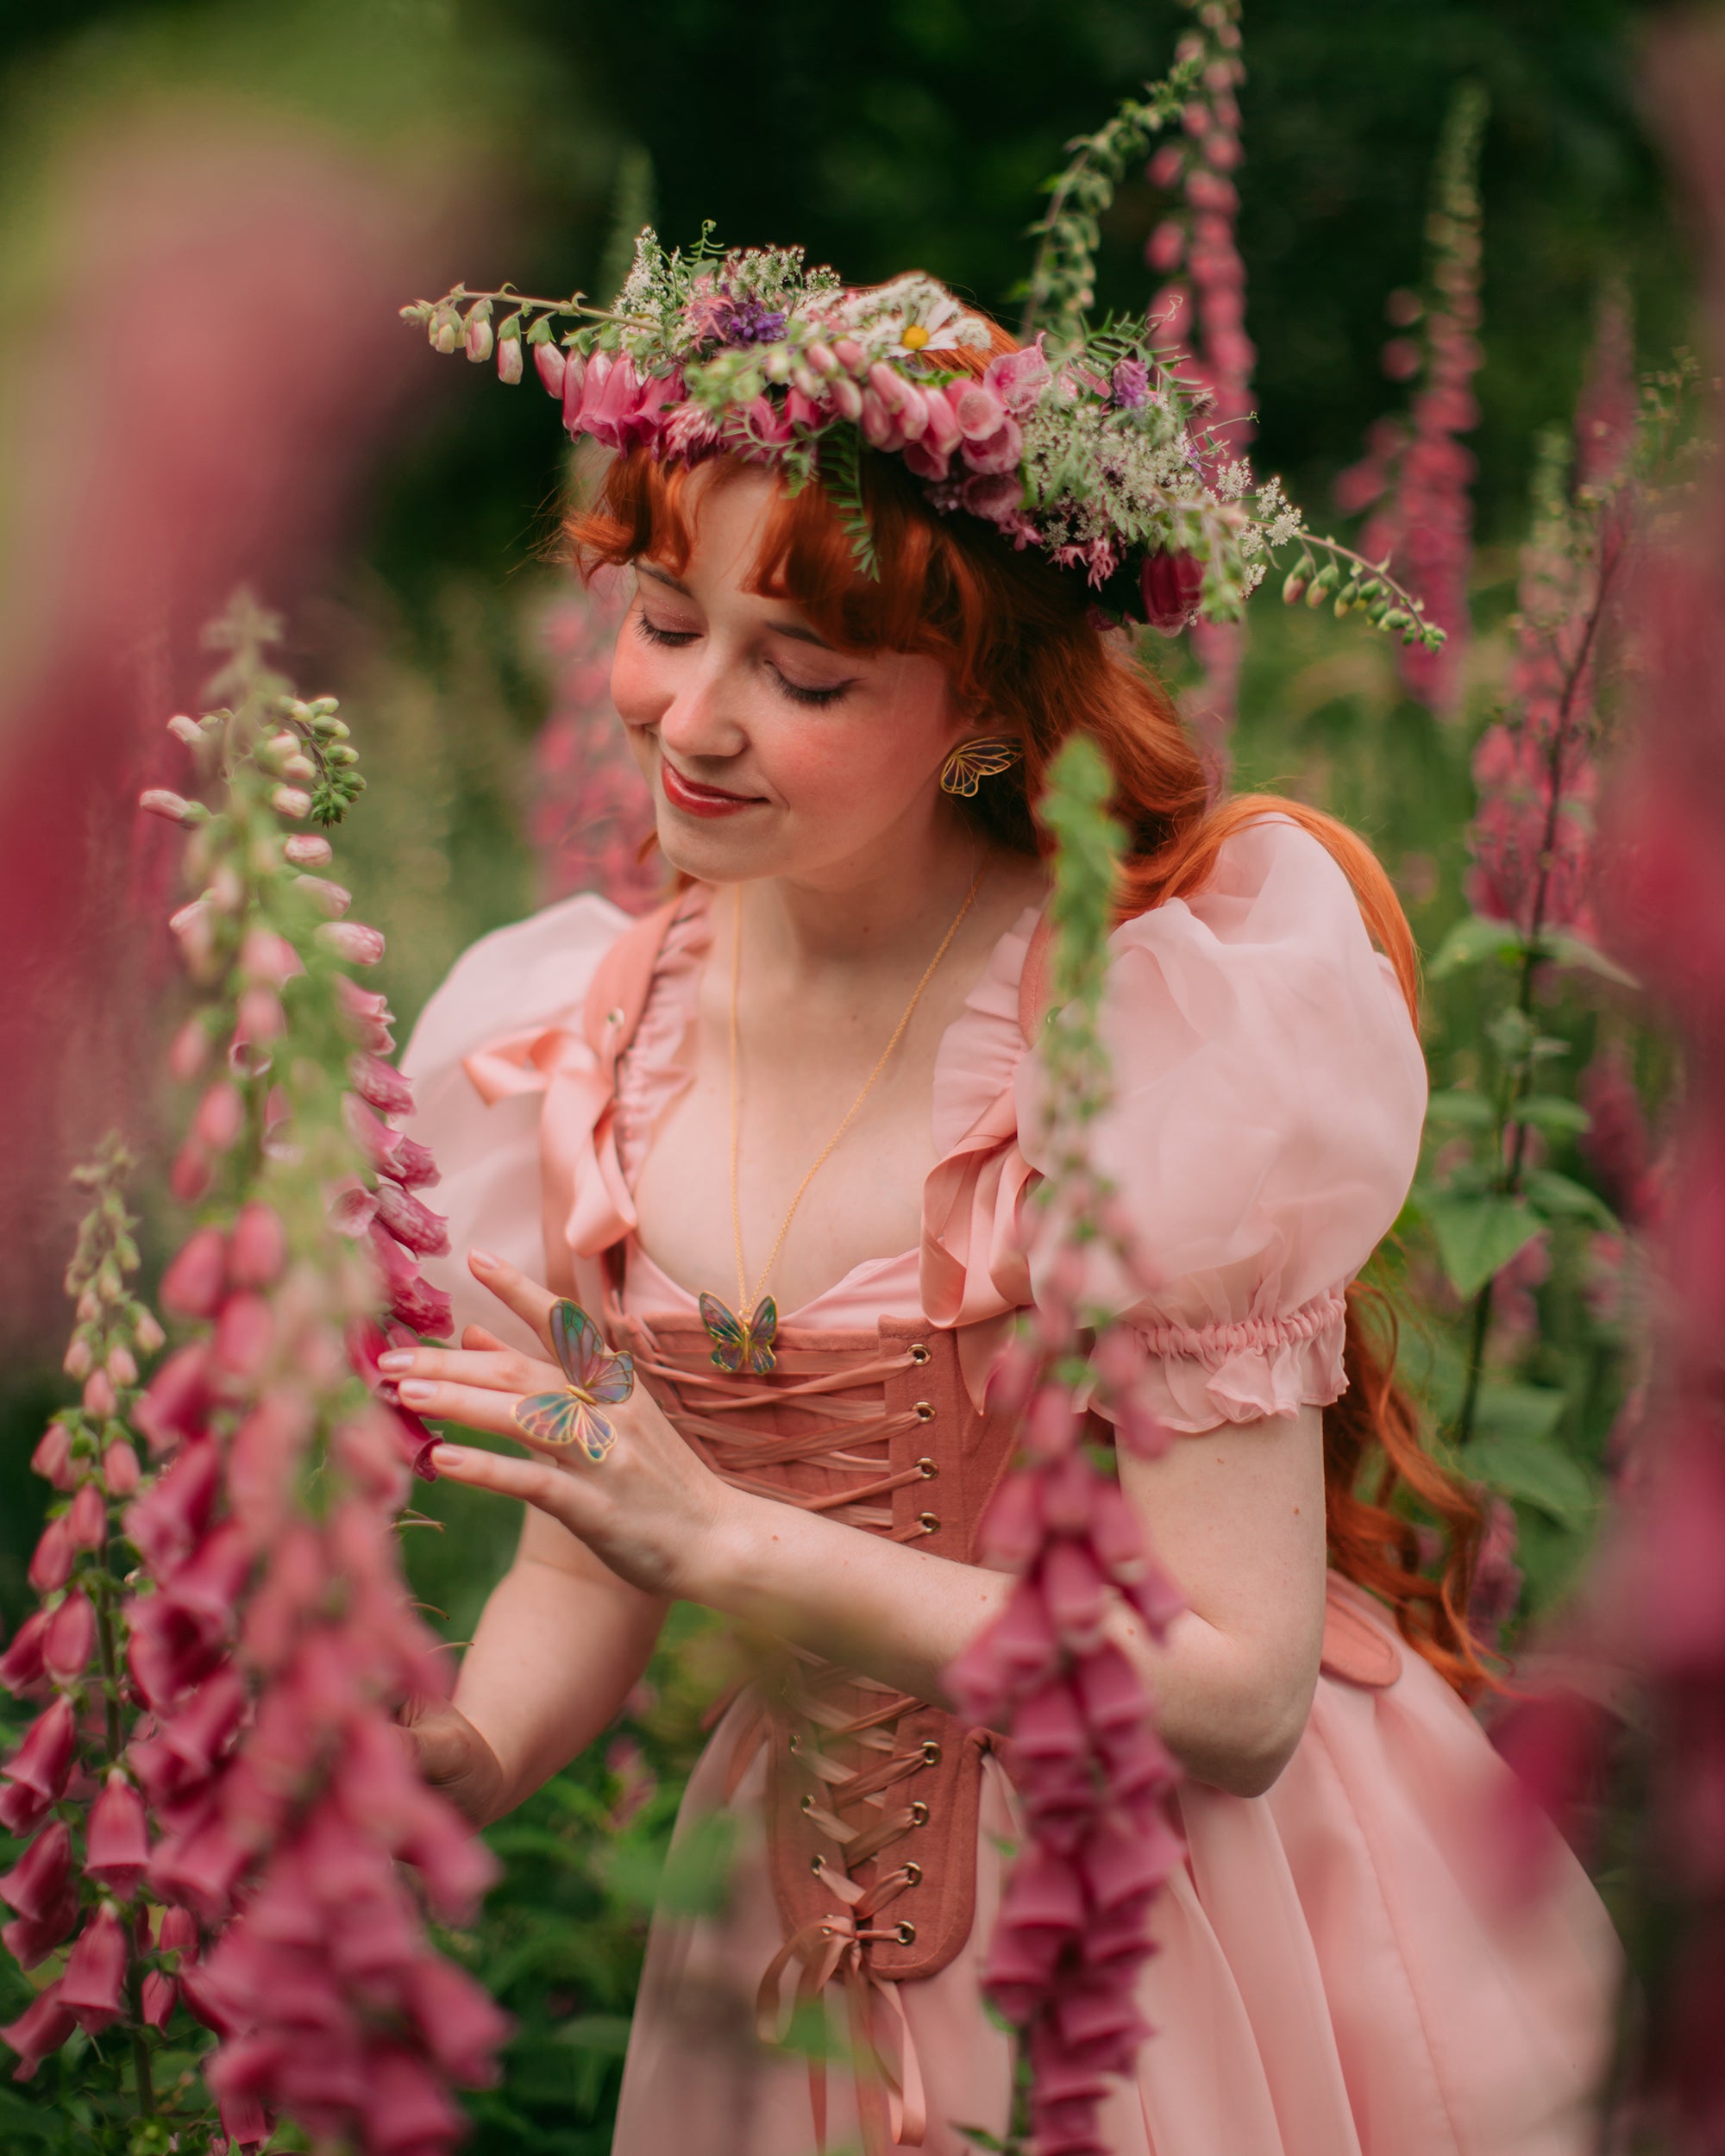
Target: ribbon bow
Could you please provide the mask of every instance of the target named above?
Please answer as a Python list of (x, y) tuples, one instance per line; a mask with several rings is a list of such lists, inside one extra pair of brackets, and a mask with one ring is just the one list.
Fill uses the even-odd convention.
[[(873, 1971), (865, 1949), (872, 1940), (894, 1939), (896, 1931), (873, 1927), (870, 1919), (911, 1883), (906, 1872), (897, 1871), (866, 1888), (827, 1866), (824, 1858), (817, 1862), (818, 1875), (844, 1906), (797, 1932), (781, 1950), (762, 1976), (757, 1996), (757, 2026), (765, 2042), (781, 2041), (779, 2017), (781, 1979), (793, 1959), (803, 1964), (795, 1994), (797, 2005), (816, 2000), (836, 1975), (844, 1978), (852, 2048), (856, 2065), (858, 2111), (867, 2156), (881, 2156), (888, 2147), (921, 2147), (926, 2126), (926, 2103), (920, 2065), (897, 1984)], [(819, 2156), (825, 2156), (827, 2116), (825, 2063), (813, 2056), (809, 2062), (811, 2101)], [(896, 2017), (899, 2060), (896, 2072), (873, 2034), (871, 2009), (877, 2002)], [(867, 2074), (872, 2059), (885, 2086), (886, 2118), (881, 2116), (880, 2091)]]

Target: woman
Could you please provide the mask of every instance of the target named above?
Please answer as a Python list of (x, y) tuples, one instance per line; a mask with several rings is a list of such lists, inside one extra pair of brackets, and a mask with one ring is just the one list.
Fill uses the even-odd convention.
[[(769, 452), (788, 403), (756, 395), (730, 429), (687, 388), (693, 369), (794, 333), (732, 273), (679, 316), (689, 377), (587, 360), (574, 421), (623, 451), (572, 536), (581, 561), (634, 566), (612, 682), (679, 893), (642, 924), (586, 896), (484, 939), (431, 1002), (408, 1057), (459, 1233), (494, 1311), (448, 1349), (385, 1358), (418, 1413), (530, 1441), (528, 1459), (446, 1445), (442, 1473), (527, 1503), (520, 1557), (489, 1601), (451, 1706), (417, 1724), (427, 1771), (478, 1821), (502, 1814), (605, 1729), (641, 1672), (671, 1598), (693, 1600), (785, 1640), (787, 1670), (731, 1704), (690, 1783), (683, 1816), (731, 1809), (740, 1854), (723, 1918), (656, 1920), (619, 2106), (619, 2156), (795, 2156), (816, 2140), (803, 2061), (756, 2046), (737, 2003), (775, 1990), (797, 1924), (841, 1905), (831, 1880), (893, 1881), (893, 1921), (863, 1940), (884, 2071), (831, 2077), (829, 2145), (894, 2140), (956, 2156), (966, 2126), (1005, 2129), (1010, 2061), (978, 1988), (1014, 1806), (1001, 1761), (945, 1712), (943, 1672), (1001, 1605), (1004, 1582), (974, 1563), (977, 1517), (1015, 1438), (983, 1398), (989, 1358), (1040, 1274), (1027, 1196), (1045, 1166), (1034, 1107), (1043, 860), (1033, 805), (1050, 755), (1079, 728), (1108, 756), (1132, 845), (1104, 1010), (1118, 1099), (1095, 1137), (1145, 1258), (1126, 1314), (1151, 1348), (1150, 1403), (1181, 1441), (1119, 1470), (1188, 1607), (1159, 1645), (1120, 1619), (1188, 1778), (1179, 1802), (1189, 1858), (1161, 1901), (1142, 2003), (1157, 2033), (1103, 2115), (1109, 2148), (1164, 2156), (1375, 2156), (1582, 2148), (1612, 1959), (1603, 1913), (1555, 1837), (1539, 1890), (1500, 1908), (1473, 1851), (1502, 1772), (1460, 1697), (1483, 1674), (1458, 1612), (1477, 1521), (1466, 1494), (1428, 1459), (1344, 1291), (1396, 1215), (1414, 1170), (1424, 1100), (1406, 924), (1368, 850), (1326, 817), (1266, 799), (1207, 805), (1203, 774), (1164, 694), (1117, 651), (1092, 602), (1132, 567), (1123, 546), (1079, 555), (1002, 519), (1000, 491), (963, 500), (951, 473), (991, 477), (917, 407), (907, 446), (890, 371), (965, 421), (967, 383), (988, 389), (1026, 437), (1013, 502), (1031, 504), (1044, 368), (997, 333), (924, 351), (951, 325), (923, 299), (854, 367), (826, 317), (805, 373), (824, 385), (823, 352), (868, 386), (857, 502), (841, 480), (792, 488)], [(1442, 1589), (1417, 1576), (1407, 1531), (1354, 1493), (1366, 1452), (1452, 1531)], [(590, 1313), (584, 1405), (549, 1354), (555, 1297)], [(643, 1382), (626, 1399), (608, 1350), (629, 1351)], [(1138, 385), (1089, 375), (1113, 411)], [(875, 575), (854, 559), (860, 507)]]

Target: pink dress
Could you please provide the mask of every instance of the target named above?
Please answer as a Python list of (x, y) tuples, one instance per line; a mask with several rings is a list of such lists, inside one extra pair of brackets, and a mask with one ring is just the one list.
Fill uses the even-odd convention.
[[(1157, 1904), (1141, 2004), (1157, 2033), (1104, 2112), (1107, 2145), (1128, 2156), (1578, 2156), (1590, 2147), (1586, 2101), (1603, 2069), (1619, 1958), (1602, 1903), (1556, 1834), (1512, 1898), (1492, 1872), (1486, 1826), (1508, 1777), (1468, 1709), (1359, 1595), (1352, 1597), (1380, 1641), (1383, 1670), (1368, 1683), (1321, 1676), (1305, 1735), (1276, 1786), (1251, 1800), (1189, 1783), (1179, 1799), (1189, 1858)], [(1342, 1391), (1342, 1290), (1396, 1218), (1414, 1169), (1425, 1093), (1424, 1062), (1386, 962), (1372, 951), (1343, 874), (1316, 842), (1284, 819), (1266, 819), (1226, 843), (1213, 884), (1118, 930), (1104, 1012), (1118, 1097), (1097, 1142), (1137, 1226), (1155, 1287), (1101, 1282), (1151, 1345), (1163, 1419), (1186, 1433), (1333, 1401)], [(572, 1192), (565, 1235), (583, 1299), (601, 1300), (594, 1254), (626, 1237), (625, 1310), (692, 1310), (693, 1299), (634, 1243), (631, 1188), (658, 1125), (688, 1080), (687, 1044), (709, 936), (704, 893), (695, 891), (669, 932), (612, 1101), (576, 1024), (594, 967), (629, 921), (598, 897), (570, 899), (473, 947), (427, 1008), (408, 1051), (423, 1135), (436, 1148), (456, 1250), (486, 1246), (541, 1275), (541, 1119)], [(806, 2060), (755, 2039), (754, 1987), (783, 1941), (763, 1849), (762, 1757), (727, 1789), (739, 1702), (720, 1724), (690, 1782), (681, 1819), (728, 1807), (738, 1829), (732, 1895), (722, 1919), (655, 1918), (625, 2068), (616, 2156), (800, 2156), (815, 2147)], [(1019, 982), (1036, 917), (1028, 912), (1004, 935), (939, 1049), (931, 1111), (938, 1163), (925, 1185), (921, 1248), (866, 1262), (784, 1323), (870, 1327), (883, 1315), (957, 1329), (966, 1382), (978, 1383), (1007, 1314), (1033, 1298), (1038, 1265), (1018, 1256), (1019, 1206), (1036, 1176), (1034, 1064), (1019, 1025)], [(985, 1760), (975, 1925), (956, 1961), (899, 1992), (926, 2091), (931, 2156), (961, 2156), (963, 2125), (1000, 2134), (1008, 2115), (1008, 2049), (983, 2010), (978, 1981), (1016, 1815), (1008, 1777)], [(828, 2147), (856, 2147), (859, 2126), (847, 2075), (832, 2073)], [(454, 1263), (442, 1275), (465, 1323), (485, 1300)]]

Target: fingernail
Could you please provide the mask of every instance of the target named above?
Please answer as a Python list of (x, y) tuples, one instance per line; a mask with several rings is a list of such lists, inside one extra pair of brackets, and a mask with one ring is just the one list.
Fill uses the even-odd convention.
[(430, 1456), (430, 1463), (441, 1470), (447, 1470), (462, 1464), (464, 1457), (463, 1449), (444, 1444), (440, 1444), (433, 1447)]
[(413, 1351), (392, 1350), (380, 1354), (378, 1358), (378, 1369), (397, 1374), (411, 1369), (414, 1359)]
[(499, 1259), (489, 1251), (474, 1249), (469, 1254), (472, 1263), (483, 1269), (495, 1269), (500, 1263)]
[(398, 1385), (398, 1391), (402, 1400), (410, 1403), (425, 1403), (433, 1397), (436, 1388), (430, 1382), (419, 1380), (404, 1380)]

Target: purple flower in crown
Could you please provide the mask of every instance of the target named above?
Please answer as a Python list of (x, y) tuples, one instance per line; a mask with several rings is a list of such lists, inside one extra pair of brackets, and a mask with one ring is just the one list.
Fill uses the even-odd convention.
[(1140, 360), (1126, 359), (1118, 363), (1113, 371), (1111, 380), (1113, 400), (1117, 406), (1126, 409), (1137, 409), (1146, 404), (1151, 386), (1148, 367)]
[(770, 309), (753, 297), (737, 301), (727, 291), (711, 317), (712, 331), (723, 343), (737, 348), (778, 342), (784, 337), (787, 320), (785, 310)]

